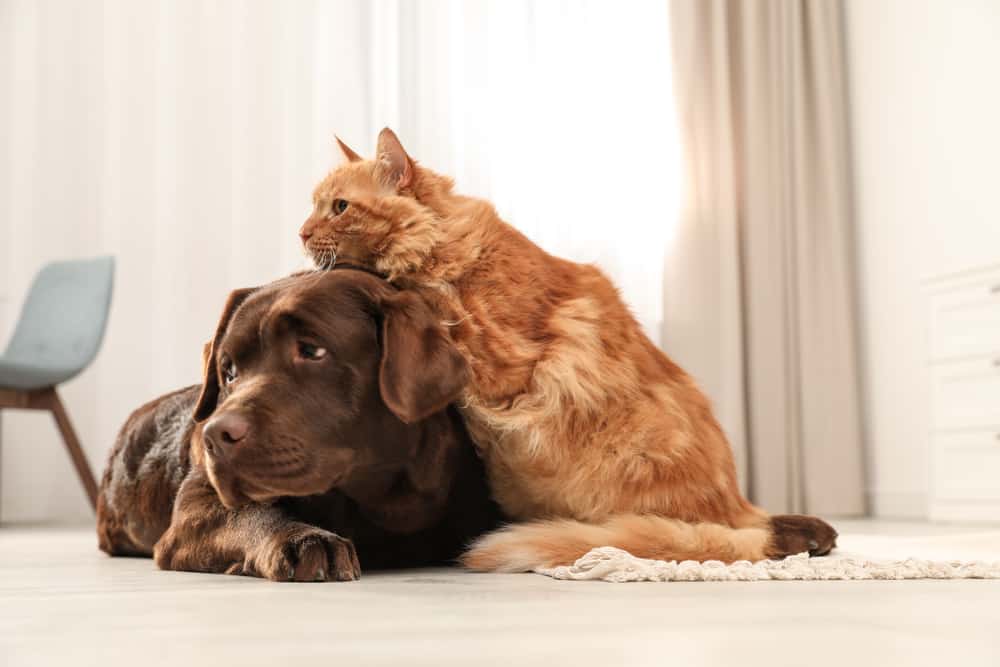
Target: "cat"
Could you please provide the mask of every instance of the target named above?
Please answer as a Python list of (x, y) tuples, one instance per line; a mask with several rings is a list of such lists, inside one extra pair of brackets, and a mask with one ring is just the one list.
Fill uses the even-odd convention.
[[(460, 407), (488, 471), (493, 495), (514, 523), (475, 542), (463, 556), (463, 564), (478, 571), (522, 571), (571, 563), (594, 547), (613, 545), (645, 558), (735, 561), (782, 557), (801, 552), (823, 555), (835, 547), (837, 532), (821, 519), (802, 515), (772, 516), (749, 502), (740, 492), (731, 449), (704, 395), (690, 377), (647, 338), (610, 280), (597, 267), (578, 264), (550, 255), (504, 221), (488, 201), (454, 193), (453, 180), (413, 161), (388, 127), (378, 137), (376, 158), (368, 161), (336, 138), (346, 160), (319, 183), (313, 194), (313, 211), (299, 232), (305, 249), (318, 266), (344, 261), (369, 267), (398, 285), (430, 294), (472, 372)], [(612, 206), (606, 224), (615, 224)]]

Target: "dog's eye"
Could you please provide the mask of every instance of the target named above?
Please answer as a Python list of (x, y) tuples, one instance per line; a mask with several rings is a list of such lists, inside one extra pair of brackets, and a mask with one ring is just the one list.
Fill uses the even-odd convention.
[(298, 353), (303, 359), (312, 360), (318, 360), (324, 358), (328, 351), (325, 348), (312, 344), (300, 341), (298, 344)]
[(349, 206), (349, 202), (343, 199), (335, 199), (333, 202), (331, 210), (332, 210), (333, 215), (339, 215), (343, 213)]
[(235, 365), (228, 361), (223, 368), (223, 378), (226, 385), (233, 383), (237, 378), (237, 371)]

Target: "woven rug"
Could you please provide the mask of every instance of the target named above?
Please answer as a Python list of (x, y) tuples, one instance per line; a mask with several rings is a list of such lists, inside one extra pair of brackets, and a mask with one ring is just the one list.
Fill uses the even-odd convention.
[(842, 535), (838, 540), (840, 547), (829, 556), (813, 558), (804, 553), (778, 561), (766, 560), (757, 562), (739, 561), (728, 565), (719, 561), (661, 561), (638, 558), (620, 549), (609, 547), (593, 549), (570, 566), (539, 569), (535, 572), (557, 579), (617, 582), (812, 580), (986, 579), (1000, 579), (1000, 530), (929, 537), (889, 537), (866, 535)]

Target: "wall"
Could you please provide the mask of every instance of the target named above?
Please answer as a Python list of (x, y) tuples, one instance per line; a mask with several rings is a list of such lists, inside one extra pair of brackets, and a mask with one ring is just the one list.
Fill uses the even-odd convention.
[(1000, 4), (992, 0), (937, 1), (933, 0), (851, 0), (847, 3), (858, 226), (857, 237), (867, 409), (872, 507), (878, 516), (925, 516), (928, 485), (925, 313), (921, 282), (929, 277), (1000, 262), (1000, 203), (997, 158), (1000, 153), (1000, 85), (996, 68), (1000, 60)]

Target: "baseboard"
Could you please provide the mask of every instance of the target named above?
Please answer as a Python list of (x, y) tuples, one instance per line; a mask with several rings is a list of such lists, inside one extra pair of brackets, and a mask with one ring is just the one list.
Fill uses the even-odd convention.
[(929, 510), (928, 499), (926, 493), (900, 492), (881, 492), (869, 491), (869, 504), (872, 517), (891, 519), (911, 519), (926, 520), (929, 516)]
[(933, 521), (984, 522), (995, 523), (1000, 522), (1000, 500), (975, 501), (943, 500), (934, 501), (930, 509), (930, 516)]

